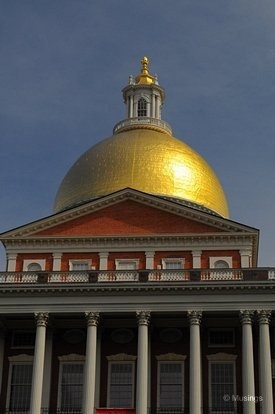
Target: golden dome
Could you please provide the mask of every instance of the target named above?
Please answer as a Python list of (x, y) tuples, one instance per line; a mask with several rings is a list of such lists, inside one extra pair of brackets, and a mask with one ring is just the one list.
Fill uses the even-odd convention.
[(66, 209), (125, 188), (131, 188), (151, 194), (176, 198), (196, 203), (224, 217), (228, 217), (228, 211), (226, 198), (220, 182), (214, 172), (205, 160), (189, 146), (168, 133), (155, 130), (149, 127), (141, 127), (123, 131), (100, 142), (84, 153), (72, 167), (63, 180), (56, 197), (54, 211), (58, 212)]

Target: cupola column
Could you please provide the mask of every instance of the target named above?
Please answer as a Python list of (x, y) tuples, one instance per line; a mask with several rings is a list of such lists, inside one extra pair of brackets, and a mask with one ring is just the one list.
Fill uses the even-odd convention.
[(152, 91), (151, 100), (152, 104), (151, 105), (151, 116), (152, 118), (156, 118), (155, 109), (155, 96), (154, 91)]
[(160, 96), (156, 96), (156, 116), (154, 116), (158, 119), (161, 119), (161, 111), (160, 106), (161, 108), (161, 103)]
[(95, 406), (96, 372), (97, 348), (97, 327), (99, 319), (99, 312), (86, 312), (85, 314), (87, 322), (87, 330), (86, 351), (86, 355), (84, 375), (83, 396), (83, 414), (93, 414)]
[(243, 401), (243, 414), (255, 414), (255, 393), (254, 370), (253, 347), (252, 326), (252, 322), (253, 312), (246, 310), (240, 310), (240, 319), (242, 327), (242, 388), (243, 396), (248, 399)]
[(132, 118), (133, 116), (133, 95), (130, 95), (129, 104), (129, 117)]
[(138, 326), (138, 346), (137, 369), (137, 377), (136, 400), (136, 414), (146, 414), (148, 406), (148, 351), (149, 347), (148, 342), (148, 328), (150, 317), (150, 311), (136, 311)]
[(190, 405), (190, 414), (199, 414), (202, 412), (202, 408), (201, 389), (202, 385), (201, 370), (201, 354), (200, 331), (200, 327), (202, 312), (192, 310), (194, 311), (188, 311), (188, 315), (190, 326), (190, 399), (189, 397)]
[(45, 354), (46, 332), (46, 328), (48, 320), (48, 313), (35, 313), (36, 325), (36, 333), (34, 357), (31, 394), (30, 413), (35, 414), (40, 413), (41, 409), (42, 398), (43, 382), (44, 364)]
[(266, 310), (261, 310), (257, 312), (259, 324), (259, 372), (260, 400), (260, 414), (273, 414), (273, 402), (272, 379), (272, 363), (271, 359), (270, 338), (269, 327), (271, 312)]

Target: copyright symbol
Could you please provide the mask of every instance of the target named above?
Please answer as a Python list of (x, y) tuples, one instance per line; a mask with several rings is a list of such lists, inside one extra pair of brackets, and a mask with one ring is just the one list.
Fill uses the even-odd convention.
[(230, 395), (227, 394), (223, 396), (223, 400), (226, 402), (230, 401)]

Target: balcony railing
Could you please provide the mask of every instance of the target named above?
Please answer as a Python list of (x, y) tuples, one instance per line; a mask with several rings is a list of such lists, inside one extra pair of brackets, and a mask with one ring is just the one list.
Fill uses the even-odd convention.
[(86, 284), (129, 283), (148, 283), (153, 284), (163, 282), (163, 283), (174, 282), (181, 283), (200, 282), (204, 283), (209, 282), (222, 282), (235, 281), (236, 283), (240, 281), (254, 282), (261, 281), (275, 281), (275, 268), (244, 268), (242, 269), (201, 269), (179, 270), (112, 270), (105, 271), (103, 270), (97, 271), (69, 271), (65, 272), (49, 271), (29, 272), (31, 271), (17, 272), (0, 272), (0, 286), (6, 284), (77, 284)]

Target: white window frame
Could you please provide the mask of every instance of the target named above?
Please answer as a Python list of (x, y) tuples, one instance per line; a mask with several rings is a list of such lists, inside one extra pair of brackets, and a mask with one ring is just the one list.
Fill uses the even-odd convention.
[[(235, 347), (235, 329), (233, 328), (220, 328), (216, 327), (218, 328), (209, 328), (208, 331), (208, 347), (211, 348), (231, 348)], [(211, 344), (210, 339), (210, 334), (211, 330), (212, 332), (214, 331), (218, 332), (219, 331), (229, 331), (233, 332), (233, 343), (231, 344)]]
[(39, 259), (33, 258), (35, 259), (24, 259), (23, 262), (23, 271), (26, 272), (28, 271), (28, 266), (33, 263), (40, 265), (41, 269), (41, 271), (45, 271), (46, 261), (46, 259)]
[[(115, 260), (115, 264), (116, 270), (133, 271), (138, 270), (139, 266), (139, 259), (135, 259), (129, 258), (131, 259), (124, 258), (122, 259), (117, 259)], [(136, 266), (135, 267), (134, 269), (127, 269), (123, 268), (123, 263), (132, 263)]]
[(229, 269), (232, 268), (233, 264), (233, 261), (231, 256), (218, 256), (216, 257), (210, 257), (209, 260), (209, 267), (217, 270), (220, 268), (215, 268), (215, 263), (219, 261), (225, 261), (223, 262), (227, 263)]
[(84, 385), (84, 378), (85, 360), (85, 356), (74, 354), (69, 354), (71, 355), (66, 355), (58, 357), (59, 361), (59, 368), (58, 383), (58, 387), (57, 406), (58, 412), (62, 413), (61, 401), (62, 393), (61, 387), (62, 375), (64, 365), (82, 364), (83, 366), (83, 387)]
[(78, 271), (82, 272), (80, 271), (82, 270), (76, 270), (73, 268), (75, 264), (83, 264), (87, 265), (87, 269), (84, 270), (84, 269), (81, 271), (85, 271), (92, 270), (92, 262), (91, 260), (79, 259), (71, 259), (73, 260), (69, 260), (69, 270), (72, 271)]
[[(184, 382), (185, 376), (185, 371), (184, 360), (168, 360), (160, 359), (158, 360), (157, 375), (157, 406), (159, 413), (163, 409), (165, 413), (165, 410), (168, 410), (168, 407), (160, 407), (160, 368), (161, 364), (180, 364), (182, 367), (182, 400), (180, 409), (181, 408), (184, 412), (184, 392), (185, 380)], [(172, 406), (171, 409), (173, 409)]]
[[(209, 395), (209, 413), (212, 414), (220, 414), (225, 412), (220, 410), (216, 411), (212, 410), (212, 393), (211, 372), (211, 368), (213, 364), (229, 364), (233, 365), (233, 395), (236, 395), (236, 361), (235, 363), (236, 356), (231, 356), (235, 358), (230, 358), (230, 354), (225, 360), (218, 359), (220, 358), (215, 358), (215, 355), (211, 356), (208, 356), (208, 373)], [(227, 414), (234, 414), (236, 411), (237, 406), (237, 402), (233, 400), (233, 411), (229, 411), (225, 413)]]
[[(108, 363), (108, 376), (107, 395), (107, 408), (117, 408), (119, 407), (114, 407), (110, 406), (110, 396), (111, 376), (111, 366), (115, 364), (128, 364), (132, 365), (132, 396), (131, 407), (127, 407), (131, 409), (135, 408), (134, 407), (135, 389), (135, 361), (131, 360), (126, 360), (125, 358), (122, 360), (109, 360)], [(125, 407), (121, 407), (119, 408), (124, 408)]]
[(33, 366), (33, 356), (24, 354), (19, 354), (21, 355), (12, 356), (8, 358), (9, 362), (8, 384), (7, 388), (6, 403), (6, 410), (11, 413), (10, 408), (11, 387), (12, 371), (14, 366), (23, 365), (29, 365)]
[(181, 264), (181, 267), (178, 269), (171, 269), (171, 271), (175, 271), (184, 269), (185, 261), (185, 259), (183, 258), (163, 258), (162, 261), (162, 269), (167, 269), (167, 264), (169, 263), (173, 263), (177, 262)]

